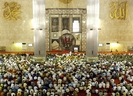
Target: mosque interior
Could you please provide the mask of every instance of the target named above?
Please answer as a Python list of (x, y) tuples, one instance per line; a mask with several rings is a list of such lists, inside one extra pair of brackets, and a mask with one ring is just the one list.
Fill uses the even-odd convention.
[(0, 0), (0, 4), (1, 8), (0, 13), (0, 58), (0, 96), (133, 96), (133, 38), (133, 0), (27, 0)]

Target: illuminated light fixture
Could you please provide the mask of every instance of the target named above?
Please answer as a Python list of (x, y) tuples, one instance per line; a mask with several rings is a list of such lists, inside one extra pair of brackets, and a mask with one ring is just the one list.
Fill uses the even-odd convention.
[(77, 52), (78, 52), (79, 48), (78, 50), (78, 47), (74, 47), (74, 51)]
[(29, 43), (28, 46), (31, 47), (34, 45), (31, 43)]
[(118, 43), (116, 42), (114, 43), (112, 43), (111, 46), (113, 47), (117, 47), (118, 45)]
[(22, 43), (15, 43), (15, 46), (22, 46)]
[(102, 42), (101, 44), (100, 42), (98, 46), (100, 47), (103, 46)]

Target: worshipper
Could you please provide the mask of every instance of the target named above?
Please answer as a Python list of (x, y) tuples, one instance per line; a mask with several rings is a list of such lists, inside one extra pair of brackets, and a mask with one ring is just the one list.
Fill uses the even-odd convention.
[[(121, 96), (119, 95), (127, 96), (125, 95), (130, 96), (133, 92), (133, 81), (132, 83), (133, 77), (133, 69), (132, 65), (133, 65), (130, 61), (121, 61), (117, 62), (112, 60), (112, 58), (110, 62), (105, 57), (109, 57), (113, 58), (114, 55), (100, 54), (98, 58), (105, 58), (104, 60), (100, 60), (97, 62), (87, 62), (83, 59), (87, 59), (83, 56), (85, 55), (80, 55), (66, 54), (60, 55), (60, 58), (57, 58), (56, 57), (57, 55), (48, 56), (47, 60), (44, 62), (36, 62), (33, 58), (32, 56), (22, 55), (22, 57), (19, 53), (19, 55), (11, 55), (5, 56), (3, 60), (2, 66), (0, 65), (0, 96), (4, 96), (8, 95), (15, 96), (15, 95), (22, 96), (37, 96), (35, 95), (42, 96), (63, 96), (72, 95), (77, 96), (82, 92), (83, 92), (87, 95), (84, 96), (93, 96), (93, 94), (96, 94), (100, 96), (109, 96), (107, 95), (111, 94), (114, 96)], [(56, 58), (55, 60), (54, 62), (53, 57)]]

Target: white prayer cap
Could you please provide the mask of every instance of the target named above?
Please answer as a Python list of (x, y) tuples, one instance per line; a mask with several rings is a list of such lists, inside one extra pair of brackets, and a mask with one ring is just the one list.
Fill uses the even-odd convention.
[(22, 92), (22, 90), (20, 89), (18, 89), (18, 92)]
[(81, 86), (78, 88), (81, 90), (83, 90), (83, 87)]
[(34, 80), (37, 80), (37, 76), (36, 77), (35, 75)]
[(79, 89), (77, 88), (74, 89), (76, 90), (74, 91), (79, 92)]
[(11, 93), (11, 96), (16, 96), (16, 94), (15, 93)]
[(47, 96), (50, 96), (50, 92), (47, 92)]
[(69, 88), (66, 88), (66, 92), (69, 92), (70, 91)]

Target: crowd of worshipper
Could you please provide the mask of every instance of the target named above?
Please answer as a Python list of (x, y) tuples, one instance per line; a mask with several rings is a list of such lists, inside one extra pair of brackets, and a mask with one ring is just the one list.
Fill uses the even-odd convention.
[(90, 62), (89, 62), (85, 59), (87, 58), (85, 54), (61, 54), (63, 55), (55, 54), (47, 54), (46, 59), (41, 61), (40, 62), (35, 59), (33, 55), (27, 54), (1, 54), (0, 57), (0, 96), (82, 96), (84, 95), (79, 95), (80, 92), (84, 92), (86, 94), (83, 96), (133, 96), (133, 63), (130, 58), (132, 58), (133, 56), (132, 54), (122, 54), (124, 55), (118, 54), (117, 55), (111, 54), (99, 54), (98, 56), (98, 60), (94, 60)]

